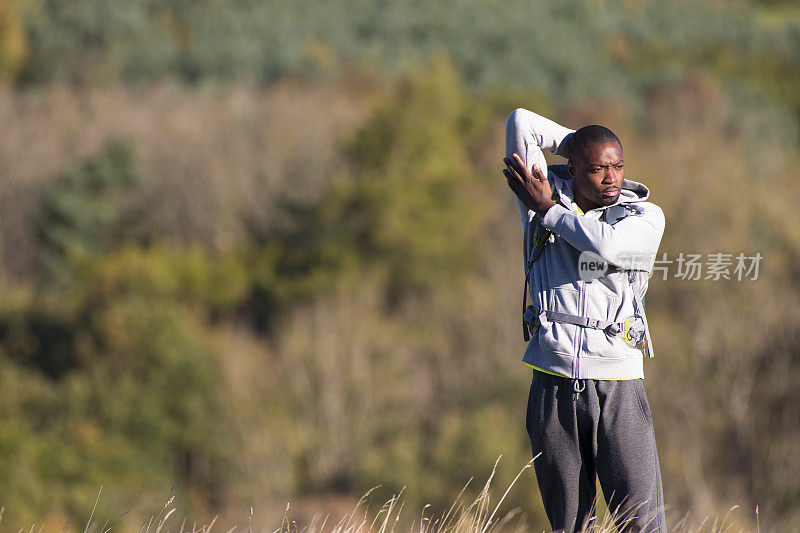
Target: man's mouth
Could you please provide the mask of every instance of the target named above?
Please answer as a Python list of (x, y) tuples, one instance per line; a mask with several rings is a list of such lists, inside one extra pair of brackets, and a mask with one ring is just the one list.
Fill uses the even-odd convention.
[(620, 191), (620, 189), (615, 187), (610, 188), (602, 190), (602, 195), (605, 196), (613, 196), (617, 195)]

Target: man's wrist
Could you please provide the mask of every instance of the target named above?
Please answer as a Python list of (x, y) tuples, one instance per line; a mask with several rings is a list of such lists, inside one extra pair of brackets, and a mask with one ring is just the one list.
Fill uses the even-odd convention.
[(535, 211), (539, 216), (543, 218), (548, 210), (553, 206), (555, 205), (555, 202), (551, 200), (547, 200), (547, 202), (542, 205), (537, 209)]

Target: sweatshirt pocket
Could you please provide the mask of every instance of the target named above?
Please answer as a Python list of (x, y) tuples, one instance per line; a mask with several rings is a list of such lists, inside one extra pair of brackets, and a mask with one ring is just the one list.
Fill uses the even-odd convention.
[[(577, 336), (579, 326), (558, 322), (546, 322), (539, 329), (539, 346), (548, 351), (574, 356)], [(561, 287), (550, 290), (548, 297), (548, 310), (573, 315), (578, 315), (578, 302), (579, 294), (578, 290), (571, 287)]]

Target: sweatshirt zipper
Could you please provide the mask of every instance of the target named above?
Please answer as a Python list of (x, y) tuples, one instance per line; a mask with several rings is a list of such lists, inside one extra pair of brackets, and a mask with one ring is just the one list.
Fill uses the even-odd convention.
[[(573, 380), (573, 390), (575, 394), (575, 399), (577, 399), (577, 395), (585, 389), (585, 380), (579, 379), (580, 373), (580, 355), (582, 347), (583, 332), (583, 328), (577, 327), (578, 334), (577, 345), (575, 356), (575, 374)], [(579, 313), (581, 316), (585, 316), (585, 302), (586, 282), (582, 280), (579, 280)]]
[[(582, 328), (578, 328), (578, 338), (576, 343), (575, 362), (575, 374), (573, 380), (574, 399), (577, 400), (577, 395), (585, 390), (585, 380), (579, 379), (580, 373), (580, 355), (582, 347), (582, 342), (585, 332)], [(579, 312), (580, 316), (586, 316), (585, 306), (586, 290), (587, 283), (579, 278)]]

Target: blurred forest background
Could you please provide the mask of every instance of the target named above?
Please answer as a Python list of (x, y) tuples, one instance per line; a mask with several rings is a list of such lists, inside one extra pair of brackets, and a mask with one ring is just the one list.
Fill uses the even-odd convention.
[[(85, 522), (103, 485), (95, 515), (120, 523), (122, 512), (156, 512), (170, 493), (178, 495), (181, 513), (201, 522), (218, 513), (223, 524), (246, 524), (252, 505), (256, 524), (277, 528), (288, 500), (292, 519), (314, 511), (346, 512), (368, 488), (378, 503), (405, 486), (408, 509), (443, 509), (472, 475), (475, 494), (501, 453), (497, 485), (503, 488), (531, 457), (523, 420), (531, 372), (520, 363), (521, 228), (500, 168), (505, 118), (514, 107), (527, 107), (573, 128), (595, 121), (613, 128), (624, 142), (628, 177), (645, 182), (668, 219), (661, 250), (674, 260), (680, 253), (763, 254), (758, 280), (697, 280), (653, 276), (647, 299), (657, 358), (646, 362), (646, 384), (654, 416), (671, 523), (688, 514), (691, 524), (741, 506), (731, 517), (744, 528), (754, 527), (756, 504), (762, 529), (800, 529), (800, 213), (793, 205), (800, 197), (800, 9), (794, 1), (584, 0), (379, 1), (171, 0), (0, 0), (0, 500), (5, 528)], [(520, 507), (534, 530), (547, 527), (532, 473), (510, 493), (508, 507)]]

